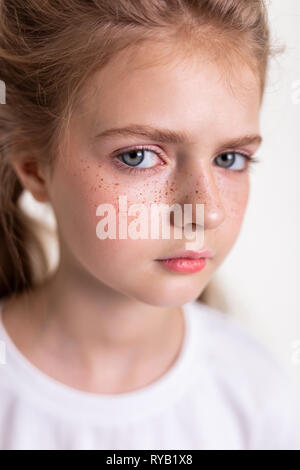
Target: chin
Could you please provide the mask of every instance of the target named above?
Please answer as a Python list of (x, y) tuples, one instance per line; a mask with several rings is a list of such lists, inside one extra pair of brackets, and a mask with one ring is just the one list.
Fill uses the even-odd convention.
[(184, 304), (197, 299), (203, 290), (204, 289), (192, 289), (191, 287), (187, 288), (182, 287), (181, 289), (166, 289), (160, 288), (156, 286), (152, 286), (150, 292), (139, 293), (134, 296), (137, 300), (146, 304), (158, 307), (173, 307), (180, 306)]

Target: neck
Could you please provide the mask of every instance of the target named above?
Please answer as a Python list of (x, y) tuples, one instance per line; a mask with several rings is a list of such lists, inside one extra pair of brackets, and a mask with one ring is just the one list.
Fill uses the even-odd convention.
[(43, 343), (51, 343), (51, 338), (55, 338), (56, 347), (62, 349), (63, 358), (65, 349), (72, 352), (72, 360), (90, 370), (96, 369), (103, 374), (105, 370), (113, 371), (117, 377), (134, 370), (140, 381), (144, 383), (146, 379), (141, 379), (141, 375), (148, 369), (148, 376), (160, 376), (162, 372), (168, 369), (180, 351), (183, 335), (183, 313), (180, 307), (159, 307), (146, 304), (116, 291), (93, 278), (88, 274), (60, 262), (58, 269), (40, 288), (35, 300), (37, 307), (32, 309), (37, 315), (35, 324), (38, 325), (38, 335)]

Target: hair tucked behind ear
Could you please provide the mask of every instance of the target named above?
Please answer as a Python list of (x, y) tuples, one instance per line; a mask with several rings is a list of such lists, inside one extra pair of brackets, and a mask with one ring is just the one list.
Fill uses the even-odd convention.
[[(159, 41), (166, 51), (182, 51), (186, 54), (200, 53), (207, 50), (215, 60), (222, 60), (226, 66), (232, 68), (232, 57), (245, 60), (259, 78), (263, 92), (268, 57), (270, 52), (266, 10), (263, 0), (28, 0), (0, 0), (0, 79), (6, 83), (6, 104), (0, 104), (0, 257), (0, 296), (16, 293), (35, 284), (35, 269), (30, 249), (35, 245), (35, 257), (46, 274), (46, 258), (33, 229), (33, 223), (17, 204), (23, 189), (10, 165), (11, 158), (24, 141), (34, 143), (36, 149), (35, 158), (53, 167), (71, 115), (91, 73), (106, 65), (113, 56), (125, 49), (137, 47), (146, 41)], [(26, 152), (26, 145), (21, 150)]]
[(37, 273), (39, 272), (46, 273), (48, 269), (48, 263), (47, 258), (37, 234), (38, 222), (23, 212), (19, 204), (20, 198), (24, 189), (11, 166), (2, 158), (0, 162), (0, 179), (1, 183), (0, 192), (0, 257), (1, 261), (0, 270), (0, 297), (4, 297), (15, 294), (22, 291), (30, 289), (38, 282)]

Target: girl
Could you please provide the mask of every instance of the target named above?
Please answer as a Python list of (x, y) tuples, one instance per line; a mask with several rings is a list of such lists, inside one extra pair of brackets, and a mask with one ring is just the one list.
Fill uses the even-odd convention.
[[(270, 49), (267, 16), (262, 0), (33, 0), (2, 0), (0, 22), (0, 77), (6, 86), (6, 103), (0, 106), (1, 180), (1, 294), (0, 338), (2, 343), (0, 422), (0, 448), (5, 449), (284, 449), (296, 447), (296, 402), (289, 378), (267, 350), (237, 322), (198, 299), (238, 237), (249, 196), (249, 171), (260, 143), (259, 116)], [(20, 206), (20, 197), (26, 188), (38, 202), (50, 203), (56, 216), (60, 254), (58, 268), (49, 275), (44, 264), (45, 260), (28, 218)], [(143, 228), (153, 204), (193, 208), (188, 219), (170, 218), (170, 237), (162, 238), (120, 235), (120, 226), (134, 233), (132, 205), (139, 204), (144, 208)], [(189, 228), (205, 236), (201, 245), (197, 241), (191, 254)], [(102, 218), (116, 236), (105, 237)], [(205, 208), (203, 218), (197, 216), (200, 204)], [(126, 207), (120, 205), (120, 196), (126, 199)]]

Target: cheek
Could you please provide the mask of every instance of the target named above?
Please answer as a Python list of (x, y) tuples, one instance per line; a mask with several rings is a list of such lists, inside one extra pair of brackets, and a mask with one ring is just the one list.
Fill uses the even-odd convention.
[(226, 214), (226, 218), (224, 222), (220, 227), (220, 231), (222, 228), (222, 234), (224, 242), (224, 247), (226, 244), (229, 248), (234, 243), (240, 231), (247, 207), (249, 196), (249, 175), (245, 174), (243, 175), (238, 175), (219, 182), (219, 192), (224, 208)]
[[(56, 214), (61, 234), (66, 243), (77, 256), (81, 256), (82, 261), (104, 265), (115, 261), (120, 266), (136, 262), (137, 257), (151, 258), (148, 253), (153, 251), (153, 258), (157, 257), (157, 251), (154, 245), (160, 242), (151, 239), (139, 240), (134, 240), (129, 237), (125, 239), (118, 239), (120, 210), (119, 201), (119, 196), (127, 196), (127, 209), (133, 204), (142, 204), (150, 215), (151, 203), (170, 203), (169, 198), (173, 190), (169, 188), (168, 180), (154, 179), (144, 180), (118, 176), (106, 171), (105, 167), (98, 164), (93, 166), (86, 160), (78, 158), (79, 164), (71, 166), (63, 165), (57, 168), (54, 178), (55, 185), (52, 189), (52, 201), (54, 210)], [(102, 219), (107, 217), (107, 213), (100, 215), (95, 214), (100, 204), (108, 204), (114, 209), (116, 225), (116, 239), (99, 239), (96, 232), (97, 226)], [(140, 213), (131, 216), (127, 215), (127, 220), (124, 225), (127, 229), (130, 224)]]
[(247, 178), (241, 184), (233, 185), (226, 187), (226, 197), (224, 197), (224, 202), (226, 210), (227, 215), (230, 220), (238, 222), (243, 219), (247, 205), (249, 196), (249, 183)]

